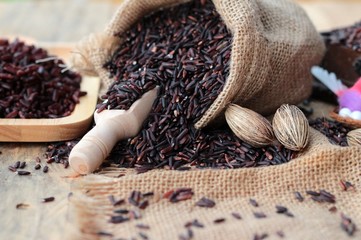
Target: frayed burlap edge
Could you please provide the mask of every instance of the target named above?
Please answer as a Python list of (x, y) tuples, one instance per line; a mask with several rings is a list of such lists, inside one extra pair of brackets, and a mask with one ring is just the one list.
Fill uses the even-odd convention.
[[(72, 188), (74, 194), (70, 200), (72, 224), (80, 228), (77, 233), (73, 232), (69, 239), (102, 239), (98, 233), (104, 232), (113, 234), (114, 238), (124, 237), (125, 238), (136, 237), (140, 230), (134, 226), (137, 222), (151, 226), (150, 230), (141, 231), (153, 239), (178, 239), (179, 234), (185, 233), (184, 223), (197, 219), (205, 225), (205, 229), (194, 229), (194, 239), (223, 239), (225, 233), (228, 239), (253, 239), (255, 233), (268, 233), (272, 239), (278, 239), (276, 232), (282, 230), (287, 239), (347, 239), (347, 234), (340, 228), (341, 218), (339, 214), (343, 213), (350, 217), (359, 229), (361, 222), (361, 205), (358, 201), (361, 197), (361, 149), (356, 147), (341, 147), (332, 145), (319, 133), (312, 129), (310, 146), (304, 154), (288, 163), (271, 167), (228, 170), (198, 170), (186, 172), (159, 170), (155, 170), (141, 174), (126, 170), (118, 170), (126, 176), (118, 178), (112, 178), (96, 175), (87, 176), (75, 184)], [(142, 211), (143, 218), (119, 224), (108, 223), (114, 209), (130, 207), (126, 204), (115, 208), (110, 204), (108, 196), (113, 195), (118, 199), (127, 198), (132, 190), (138, 190), (144, 193), (153, 190), (155, 194), (150, 200), (149, 207)], [(169, 190), (179, 187), (191, 187), (195, 193), (193, 199), (173, 204), (162, 198), (162, 194)], [(312, 201), (305, 191), (310, 190), (318, 191), (323, 188), (336, 196), (336, 204), (320, 203)], [(211, 209), (205, 209), (193, 206), (203, 195), (212, 199), (216, 202), (216, 207)], [(285, 205), (294, 216), (294, 218), (275, 213), (275, 205)], [(339, 184), (340, 179), (349, 181), (354, 184), (355, 190), (343, 191)], [(300, 202), (294, 198), (294, 191), (300, 191), (305, 198), (304, 202)], [(264, 219), (254, 218), (254, 212), (263, 212), (268, 216)], [(243, 220), (236, 220), (231, 216), (231, 212), (239, 212)], [(254, 207), (248, 203), (250, 198), (257, 200), (260, 206)], [(214, 219), (225, 217), (225, 222), (218, 225), (213, 223)], [(361, 233), (357, 229), (354, 239), (361, 238)], [(337, 208), (336, 213), (329, 211), (332, 206)]]
[(110, 84), (113, 82), (113, 79), (109, 77), (109, 73), (103, 66), (104, 64), (114, 52), (122, 40), (107, 33), (105, 31), (104, 33), (92, 34), (87, 37), (83, 38), (76, 46), (72, 53), (71, 61), (71, 65), (82, 74), (92, 76), (99, 76), (102, 82), (102, 84), (100, 92), (100, 96), (105, 93)]

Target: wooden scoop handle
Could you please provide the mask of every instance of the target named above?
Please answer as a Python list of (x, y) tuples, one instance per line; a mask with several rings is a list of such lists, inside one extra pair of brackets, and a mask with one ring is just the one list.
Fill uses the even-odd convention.
[(92, 172), (100, 166), (102, 162), (109, 154), (115, 145), (120, 140), (135, 136), (140, 131), (142, 124), (149, 114), (153, 103), (157, 95), (158, 87), (145, 93), (139, 100), (135, 101), (129, 110), (105, 110), (98, 114), (94, 115), (96, 126), (85, 135), (78, 144), (75, 145), (69, 156), (69, 163), (73, 170), (80, 174), (87, 174)]
[[(69, 163), (72, 168), (77, 172), (81, 174), (88, 174), (92, 172), (98, 168), (102, 162), (109, 154), (119, 139), (123, 139), (129, 137), (125, 135), (125, 130), (128, 125), (127, 122), (119, 121), (115, 121), (112, 119), (105, 119), (99, 123), (85, 135), (79, 143), (75, 145), (70, 154), (69, 159)], [(128, 117), (124, 117), (124, 120), (130, 119), (128, 115)]]

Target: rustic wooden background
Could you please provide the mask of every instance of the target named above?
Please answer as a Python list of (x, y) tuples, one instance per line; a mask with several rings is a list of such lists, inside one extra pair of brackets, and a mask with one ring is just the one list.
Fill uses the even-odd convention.
[(72, 42), (80, 40), (84, 36), (95, 31), (101, 31), (109, 20), (116, 9), (117, 5), (120, 1), (113, 0), (27, 0), (17, 1), (12, 0), (0, 1), (0, 35), (8, 34), (13, 35), (21, 35), (31, 37), (43, 42)]
[[(0, 239), (63, 239), (64, 233), (71, 231), (72, 226), (68, 224), (69, 211), (67, 198), (70, 191), (73, 179), (63, 177), (69, 175), (69, 171), (65, 170), (62, 165), (51, 164), (49, 173), (45, 174), (41, 171), (33, 171), (36, 156), (43, 157), (47, 143), (0, 143)], [(92, 32), (101, 31), (114, 13), (120, 1), (114, 0), (42, 0), (0, 1), (0, 36), (26, 36), (35, 39), (39, 42), (46, 42), (51, 43), (66, 42), (72, 44)], [(328, 30), (332, 28), (349, 25), (361, 19), (361, 0), (298, 0), (308, 13), (319, 31)], [(17, 161), (26, 161), (28, 165), (25, 170), (29, 170), (33, 172), (31, 176), (20, 176), (11, 172), (6, 168)], [(56, 201), (48, 203), (42, 203), (42, 198), (54, 196)], [(330, 109), (318, 108), (318, 115), (327, 115)], [(22, 203), (30, 205), (25, 209), (16, 209), (16, 204)]]
[[(101, 31), (116, 9), (121, 0), (16, 0), (0, 0), (0, 36), (5, 35), (21, 35), (31, 37), (43, 42), (72, 42), (77, 41), (88, 34), (95, 31)], [(340, 26), (344, 26), (359, 20), (361, 0), (296, 0), (302, 3), (312, 19), (316, 19), (316, 25), (319, 30), (327, 30), (333, 27)]]

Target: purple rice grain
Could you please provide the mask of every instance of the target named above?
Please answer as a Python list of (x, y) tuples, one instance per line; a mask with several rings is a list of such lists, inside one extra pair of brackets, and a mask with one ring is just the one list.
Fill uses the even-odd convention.
[(284, 232), (281, 230), (280, 230), (276, 232), (277, 236), (281, 237), (279, 238), (284, 238), (285, 236)]
[(320, 193), (315, 191), (309, 190), (306, 191), (306, 192), (308, 195), (315, 196), (317, 197), (321, 195)]
[(355, 190), (355, 189), (354, 185), (350, 182), (348, 181), (340, 180), (340, 185), (343, 191), (348, 191), (350, 189)]
[(25, 209), (29, 207), (31, 205), (23, 203), (18, 203), (20, 204), (16, 204), (16, 209)]
[(297, 192), (294, 192), (295, 197), (299, 202), (303, 202), (304, 200), (304, 198), (301, 193), (296, 191)]
[(194, 235), (193, 230), (191, 228), (187, 228), (187, 234), (190, 240), (191, 239), (195, 236)]
[(137, 172), (143, 172), (156, 168), (182, 169), (184, 165), (200, 168), (237, 168), (278, 165), (289, 161), (296, 156), (289, 150), (272, 146), (261, 148), (253, 148), (239, 139), (226, 127), (220, 127), (216, 130), (210, 129), (200, 130), (194, 129), (194, 123), (197, 122), (221, 92), (229, 73), (232, 37), (230, 32), (222, 21), (211, 1), (206, 1), (203, 6), (198, 0), (165, 10), (153, 13), (142, 19), (121, 36), (124, 40), (110, 60), (104, 66), (115, 80), (103, 97), (107, 102), (98, 106), (98, 111), (105, 109), (128, 109), (132, 103), (156, 85), (160, 86), (158, 97), (154, 102), (150, 115), (143, 124), (142, 130), (135, 137), (119, 142), (108, 158), (109, 162), (115, 163), (120, 167), (137, 167)]
[(192, 226), (192, 221), (188, 221), (190, 222), (186, 222), (184, 226), (184, 227), (188, 228)]
[(129, 212), (129, 210), (125, 209), (116, 209), (118, 210), (114, 210), (113, 212), (119, 214), (128, 214)]
[(320, 194), (325, 197), (326, 201), (333, 203), (335, 203), (335, 201), (336, 197), (332, 194), (330, 192), (326, 192), (328, 191), (322, 189), (321, 191), (320, 189)]
[(49, 169), (48, 166), (44, 166), (43, 171), (45, 173), (47, 173)]
[(68, 200), (69, 199), (73, 196), (73, 192), (69, 192), (67, 196)]
[(253, 215), (257, 218), (266, 218), (267, 216), (262, 212), (253, 212)]
[(144, 197), (149, 197), (154, 196), (154, 192), (147, 192), (141, 195)]
[(75, 72), (69, 71), (63, 71), (64, 62), (59, 58), (49, 56), (46, 50), (31, 45), (27, 45), (16, 38), (12, 43), (5, 39), (0, 39), (0, 118), (57, 118), (70, 115), (79, 101), (80, 97), (87, 93), (80, 91), (81, 76)]
[(147, 206), (148, 208), (149, 202), (148, 200), (144, 200), (142, 201), (141, 201), (138, 207), (141, 209), (145, 209)]
[(311, 195), (311, 199), (317, 202), (323, 203), (321, 202), (335, 203), (336, 201), (336, 199), (334, 195), (324, 190), (320, 190), (319, 192), (309, 190), (305, 192), (310, 195)]
[(46, 197), (48, 198), (43, 198), (42, 202), (47, 203), (47, 202), (51, 202), (55, 200), (55, 197)]
[(8, 169), (13, 172), (16, 172), (17, 170), (18, 169), (14, 166), (10, 165), (9, 167), (8, 165)]
[(19, 170), (17, 172), (18, 175), (31, 175), (31, 172), (27, 171)]
[(193, 194), (194, 194), (191, 188), (181, 188), (177, 189), (170, 194), (169, 199), (170, 202), (175, 203), (181, 201), (187, 200), (192, 198)]
[(20, 163), (19, 167), (20, 169), (24, 169), (26, 166), (26, 162), (24, 161)]
[(259, 205), (257, 201), (253, 199), (249, 199), (249, 203), (253, 206), (255, 207), (259, 207)]
[(34, 168), (35, 170), (39, 170), (41, 167), (41, 165), (40, 164), (36, 164)]
[(153, 169), (153, 167), (149, 166), (139, 166), (135, 165), (135, 169), (137, 174), (140, 174), (145, 173)]
[(337, 212), (337, 207), (335, 206), (331, 206), (333, 207), (329, 208), (329, 211), (333, 213)]
[(116, 201), (113, 203), (113, 206), (118, 206), (124, 203), (126, 201), (124, 199), (120, 199)]
[(191, 169), (191, 167), (185, 166), (181, 167), (180, 167), (175, 170), (179, 171), (186, 171)]
[(126, 202), (124, 201), (126, 200), (122, 199), (116, 200), (114, 196), (113, 195), (109, 195), (108, 198), (112, 205), (114, 206), (118, 206)]
[(145, 224), (139, 223), (134, 226), (140, 229), (147, 230), (151, 229), (150, 228), (150, 226)]
[(142, 238), (140, 239), (147, 240), (149, 239), (147, 235), (146, 234), (142, 232), (138, 232), (138, 235)]
[(125, 217), (121, 215), (116, 215), (118, 216), (111, 216), (110, 222), (114, 224), (122, 223), (131, 220), (127, 217)]
[(188, 228), (193, 226), (194, 227), (200, 228), (204, 228), (204, 225), (197, 220), (196, 218), (195, 220), (187, 222), (184, 226), (184, 227)]
[(345, 181), (345, 184), (348, 191), (349, 188), (353, 188), (351, 189), (355, 190), (355, 187), (351, 182)]
[(343, 214), (341, 214), (341, 227), (349, 236), (353, 236), (356, 230), (356, 226), (351, 219)]
[(195, 203), (196, 206), (208, 208), (212, 208), (217, 204), (214, 201), (208, 198), (204, 197), (203, 197)]
[(276, 213), (286, 213), (288, 210), (286, 207), (278, 205), (276, 205)]
[(69, 166), (69, 161), (68, 160), (64, 160), (63, 164), (64, 166), (64, 168), (68, 168)]
[(113, 234), (103, 231), (100, 231), (96, 233), (98, 236), (113, 237)]
[(14, 168), (18, 169), (20, 166), (21, 162), (19, 161), (18, 161), (14, 164)]
[(176, 202), (189, 199), (192, 197), (193, 193), (191, 188), (179, 188), (177, 189), (173, 189), (168, 191), (163, 194), (163, 198), (165, 198), (169, 199), (170, 202)]
[(196, 219), (193, 221), (192, 222), (192, 226), (199, 228), (204, 228), (204, 225), (201, 223)]
[[(53, 157), (48, 159), (47, 158), (46, 163), (50, 164), (54, 162), (55, 162), (55, 159), (59, 160), (57, 159), (59, 158)], [(56, 161), (56, 162), (57, 162), (58, 161)]]
[(216, 224), (222, 223), (226, 221), (226, 219), (224, 218), (217, 218), (219, 219), (215, 219), (213, 222)]
[(241, 220), (242, 218), (240, 214), (236, 212), (232, 212), (231, 215), (236, 219)]
[(293, 217), (295, 216), (290, 212), (289, 212), (288, 208), (285, 207), (280, 205), (276, 205), (276, 213), (286, 215), (284, 216)]
[(264, 233), (260, 235), (256, 234), (254, 235), (253, 240), (262, 240), (267, 238), (268, 236), (268, 234), (266, 233)]
[(137, 191), (132, 191), (129, 197), (128, 198), (128, 203), (129, 203), (134, 206), (138, 207), (142, 199), (142, 195), (141, 192)]

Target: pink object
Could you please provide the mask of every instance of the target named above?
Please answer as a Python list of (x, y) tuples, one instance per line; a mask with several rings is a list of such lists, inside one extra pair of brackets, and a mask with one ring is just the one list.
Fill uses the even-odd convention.
[(318, 79), (327, 87), (337, 95), (338, 99), (339, 105), (341, 109), (346, 107), (352, 111), (361, 111), (361, 77), (356, 82), (351, 88), (347, 88), (339, 79), (337, 79), (334, 73), (328, 73), (327, 70), (317, 66), (311, 67), (311, 73)]
[(361, 78), (359, 78), (355, 84), (350, 88), (353, 89), (357, 91), (361, 94)]
[(348, 108), (352, 111), (361, 111), (361, 78), (359, 78), (355, 84), (350, 88), (345, 90), (343, 90), (336, 92), (336, 96), (337, 95), (340, 108)]
[(349, 89), (338, 95), (338, 101), (341, 109), (342, 108), (347, 108), (351, 110), (352, 111), (361, 111), (361, 92), (358, 91), (354, 89)]

